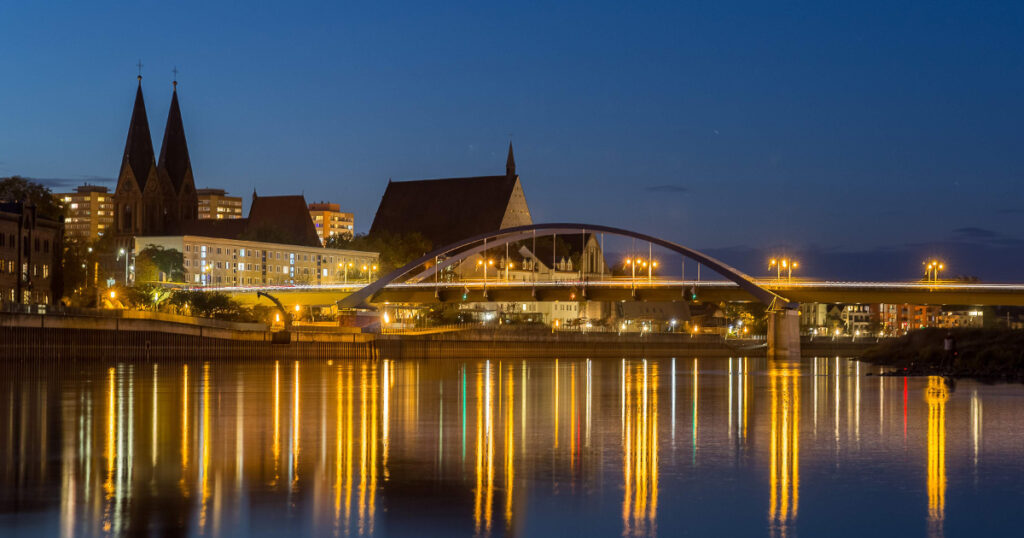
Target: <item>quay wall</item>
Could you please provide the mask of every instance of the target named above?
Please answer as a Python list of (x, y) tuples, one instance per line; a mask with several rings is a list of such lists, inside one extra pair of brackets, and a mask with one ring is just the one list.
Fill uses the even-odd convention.
[[(766, 349), (762, 342), (724, 340), (715, 335), (584, 333), (487, 329), (473, 329), (426, 334), (374, 334), (301, 327), (291, 334), (292, 344), (273, 345), (271, 332), (262, 324), (230, 322), (144, 312), (124, 312), (122, 316), (79, 316), (0, 314), (0, 359), (27, 358), (205, 359), (218, 357), (252, 359), (295, 358), (390, 358), (394, 359), (453, 358), (457, 359), (559, 357), (571, 358), (666, 357), (765, 357)], [(850, 341), (805, 338), (801, 344), (803, 356), (855, 356), (876, 343), (872, 340)]]

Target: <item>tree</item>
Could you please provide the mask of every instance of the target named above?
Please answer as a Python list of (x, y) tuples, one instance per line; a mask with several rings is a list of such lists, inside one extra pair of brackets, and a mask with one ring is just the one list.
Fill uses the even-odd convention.
[(166, 303), (177, 308), (180, 313), (202, 317), (232, 319), (238, 319), (243, 317), (243, 311), (241, 305), (227, 294), (220, 292), (210, 292), (195, 290), (183, 290), (179, 289), (172, 292)]
[(373, 252), (378, 252), (380, 256), (380, 262), (381, 274), (405, 265), (433, 249), (431, 242), (419, 233), (405, 234), (394, 234), (385, 232), (372, 235), (366, 234), (359, 234), (350, 239), (337, 235), (329, 237), (325, 244), (326, 248)]
[(158, 245), (149, 244), (135, 256), (135, 273), (137, 282), (151, 282), (160, 281), (160, 273), (165, 276), (166, 281), (177, 282), (184, 282), (184, 275), (183, 254), (175, 249), (167, 249)]
[(49, 188), (41, 184), (20, 176), (13, 176), (0, 179), (0, 200), (15, 202), (29, 202), (36, 206), (37, 214), (52, 219), (57, 219), (64, 215), (64, 208), (62, 203), (56, 199)]

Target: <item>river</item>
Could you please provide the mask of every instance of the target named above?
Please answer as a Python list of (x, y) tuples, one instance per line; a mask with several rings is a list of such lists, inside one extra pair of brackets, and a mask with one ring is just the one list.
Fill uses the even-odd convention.
[(952, 388), (937, 378), (877, 377), (872, 367), (839, 357), (789, 361), (679, 357), (659, 359), (531, 360), (377, 360), (54, 361), (50, 363), (8, 360), (0, 365), (0, 534), (7, 536), (80, 536), (139, 533), (203, 536), (279, 535), (456, 536), (643, 536), (647, 535), (828, 536), (948, 536), (1016, 534), (1024, 523), (1024, 387), (960, 381)]

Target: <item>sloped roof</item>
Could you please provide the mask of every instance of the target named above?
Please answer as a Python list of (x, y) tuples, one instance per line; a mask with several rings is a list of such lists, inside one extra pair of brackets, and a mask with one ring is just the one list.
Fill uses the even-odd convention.
[(245, 234), (249, 219), (196, 219), (190, 220), (173, 221), (168, 226), (167, 235), (189, 235), (228, 239), (238, 239)]
[(471, 236), (499, 230), (517, 180), (516, 176), (502, 175), (458, 178), (389, 182), (377, 211), (370, 230), (371, 234), (383, 233), (406, 234), (418, 232), (428, 239), (437, 248)]
[(173, 93), (158, 162), (158, 172), (166, 174), (174, 188), (175, 192), (180, 192), (181, 186), (191, 169), (189, 154), (175, 85)]
[(229, 239), (239, 239), (315, 247), (322, 246), (311, 219), (303, 195), (295, 196), (261, 196), (254, 198), (248, 218), (238, 219), (207, 219), (187, 220), (170, 223), (167, 235), (191, 235)]
[(322, 246), (321, 242), (311, 219), (306, 201), (302, 195), (290, 195), (288, 196), (254, 196), (248, 218), (247, 232), (253, 232), (262, 229), (272, 229), (287, 240), (289, 244), (308, 246)]
[(155, 159), (141, 85), (141, 76), (139, 82), (127, 136), (121, 168), (122, 171), (126, 165), (130, 167), (136, 179), (140, 190), (144, 190), (150, 169), (155, 165)]

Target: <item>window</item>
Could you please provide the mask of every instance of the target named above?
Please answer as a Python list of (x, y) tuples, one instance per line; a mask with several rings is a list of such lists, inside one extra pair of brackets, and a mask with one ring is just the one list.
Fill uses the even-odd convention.
[(49, 276), (49, 268), (48, 264), (44, 264), (42, 273), (43, 278), (48, 278)]

